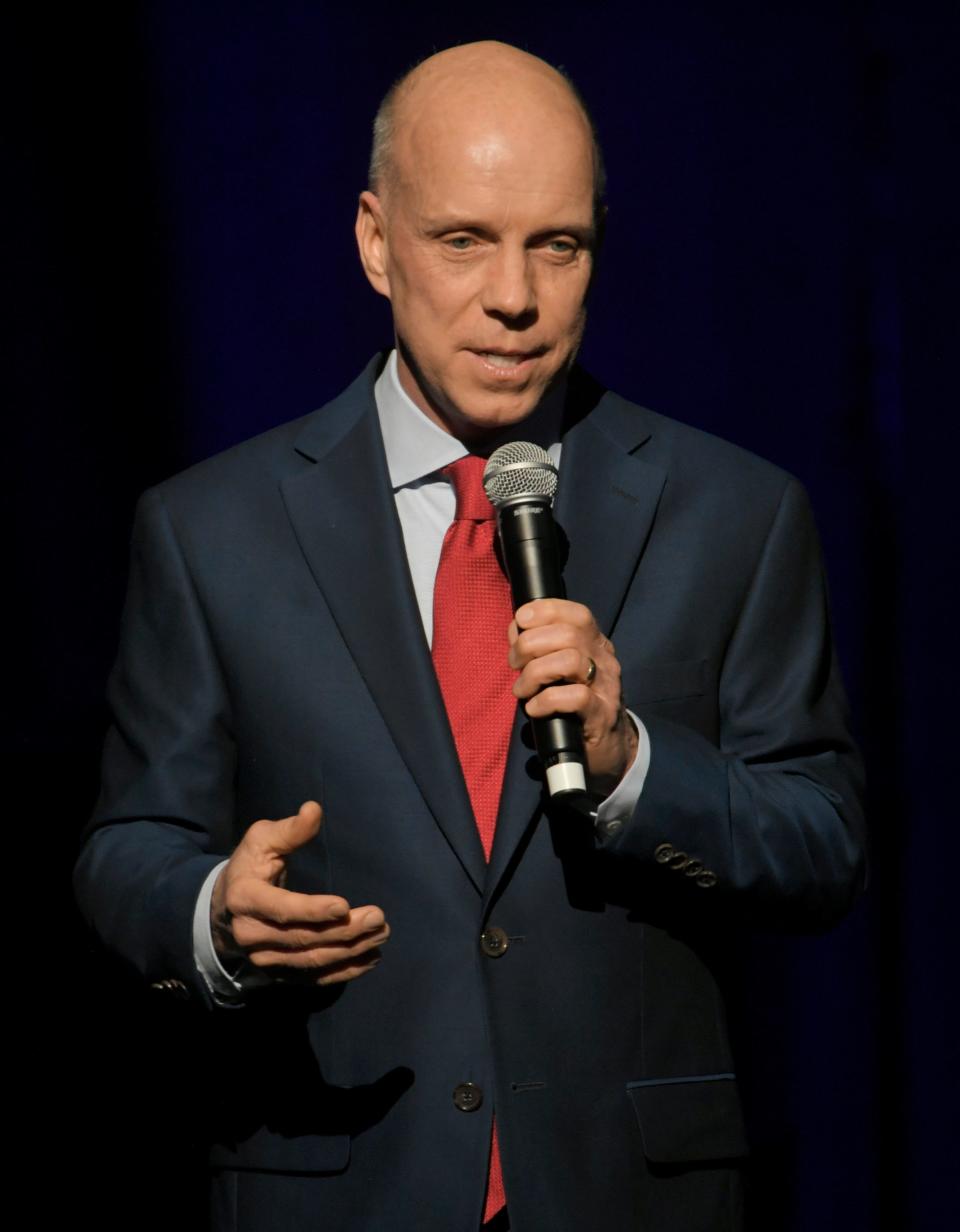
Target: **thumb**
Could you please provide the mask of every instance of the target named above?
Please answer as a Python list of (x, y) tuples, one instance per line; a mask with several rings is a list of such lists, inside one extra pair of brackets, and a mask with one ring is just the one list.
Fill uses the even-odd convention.
[(283, 857), (310, 842), (319, 832), (323, 814), (321, 806), (316, 801), (307, 801), (302, 804), (297, 814), (273, 822), (267, 834), (266, 845), (273, 854)]

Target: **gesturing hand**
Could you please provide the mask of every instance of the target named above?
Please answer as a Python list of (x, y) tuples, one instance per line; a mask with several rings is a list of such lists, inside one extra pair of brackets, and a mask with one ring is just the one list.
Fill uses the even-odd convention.
[(540, 599), (522, 606), (509, 630), (509, 663), (521, 672), (514, 685), (514, 694), (525, 702), (525, 713), (531, 717), (543, 717), (558, 713), (576, 714), (582, 719), (587, 768), (594, 788), (609, 795), (636, 757), (638, 736), (625, 710), (621, 690), (621, 670), (612, 644), (600, 631), (590, 610), (581, 604), (559, 599)]
[(286, 857), (318, 835), (323, 811), (318, 803), (308, 800), (295, 815), (278, 820), (260, 820), (251, 825), (216, 881), (211, 902), (211, 925), (215, 948), (222, 958), (243, 957), (259, 968), (282, 968), (322, 985), (351, 980), (371, 969), (380, 960), (379, 946), (391, 933), (381, 908), (370, 905), (353, 908), (339, 895), (295, 893), (283, 888)]

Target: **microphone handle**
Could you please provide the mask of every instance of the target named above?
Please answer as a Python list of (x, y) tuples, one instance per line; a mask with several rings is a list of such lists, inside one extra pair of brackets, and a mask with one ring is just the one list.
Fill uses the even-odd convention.
[[(526, 498), (499, 508), (498, 523), (503, 559), (511, 586), (515, 610), (528, 601), (545, 598), (566, 598), (554, 525), (549, 498)], [(548, 793), (553, 797), (586, 793), (585, 761), (581, 722), (577, 716), (558, 714), (530, 720), (536, 750), (545, 770)]]

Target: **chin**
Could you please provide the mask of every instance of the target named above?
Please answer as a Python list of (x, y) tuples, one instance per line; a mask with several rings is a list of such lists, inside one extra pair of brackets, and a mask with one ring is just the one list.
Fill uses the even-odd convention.
[(481, 409), (481, 397), (476, 398), (471, 404), (477, 409), (471, 412), (458, 409), (450, 419), (464, 431), (475, 435), (492, 434), (510, 427), (528, 418), (536, 408), (542, 397), (541, 390), (527, 397), (515, 397), (504, 401), (502, 394), (497, 398), (492, 398)]

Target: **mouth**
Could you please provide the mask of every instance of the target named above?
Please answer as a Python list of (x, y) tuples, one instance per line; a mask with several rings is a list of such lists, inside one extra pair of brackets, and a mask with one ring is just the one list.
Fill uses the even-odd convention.
[(546, 348), (542, 347), (524, 351), (501, 348), (486, 350), (471, 348), (471, 352), (488, 372), (500, 379), (507, 379), (525, 375), (534, 361), (545, 352)]

